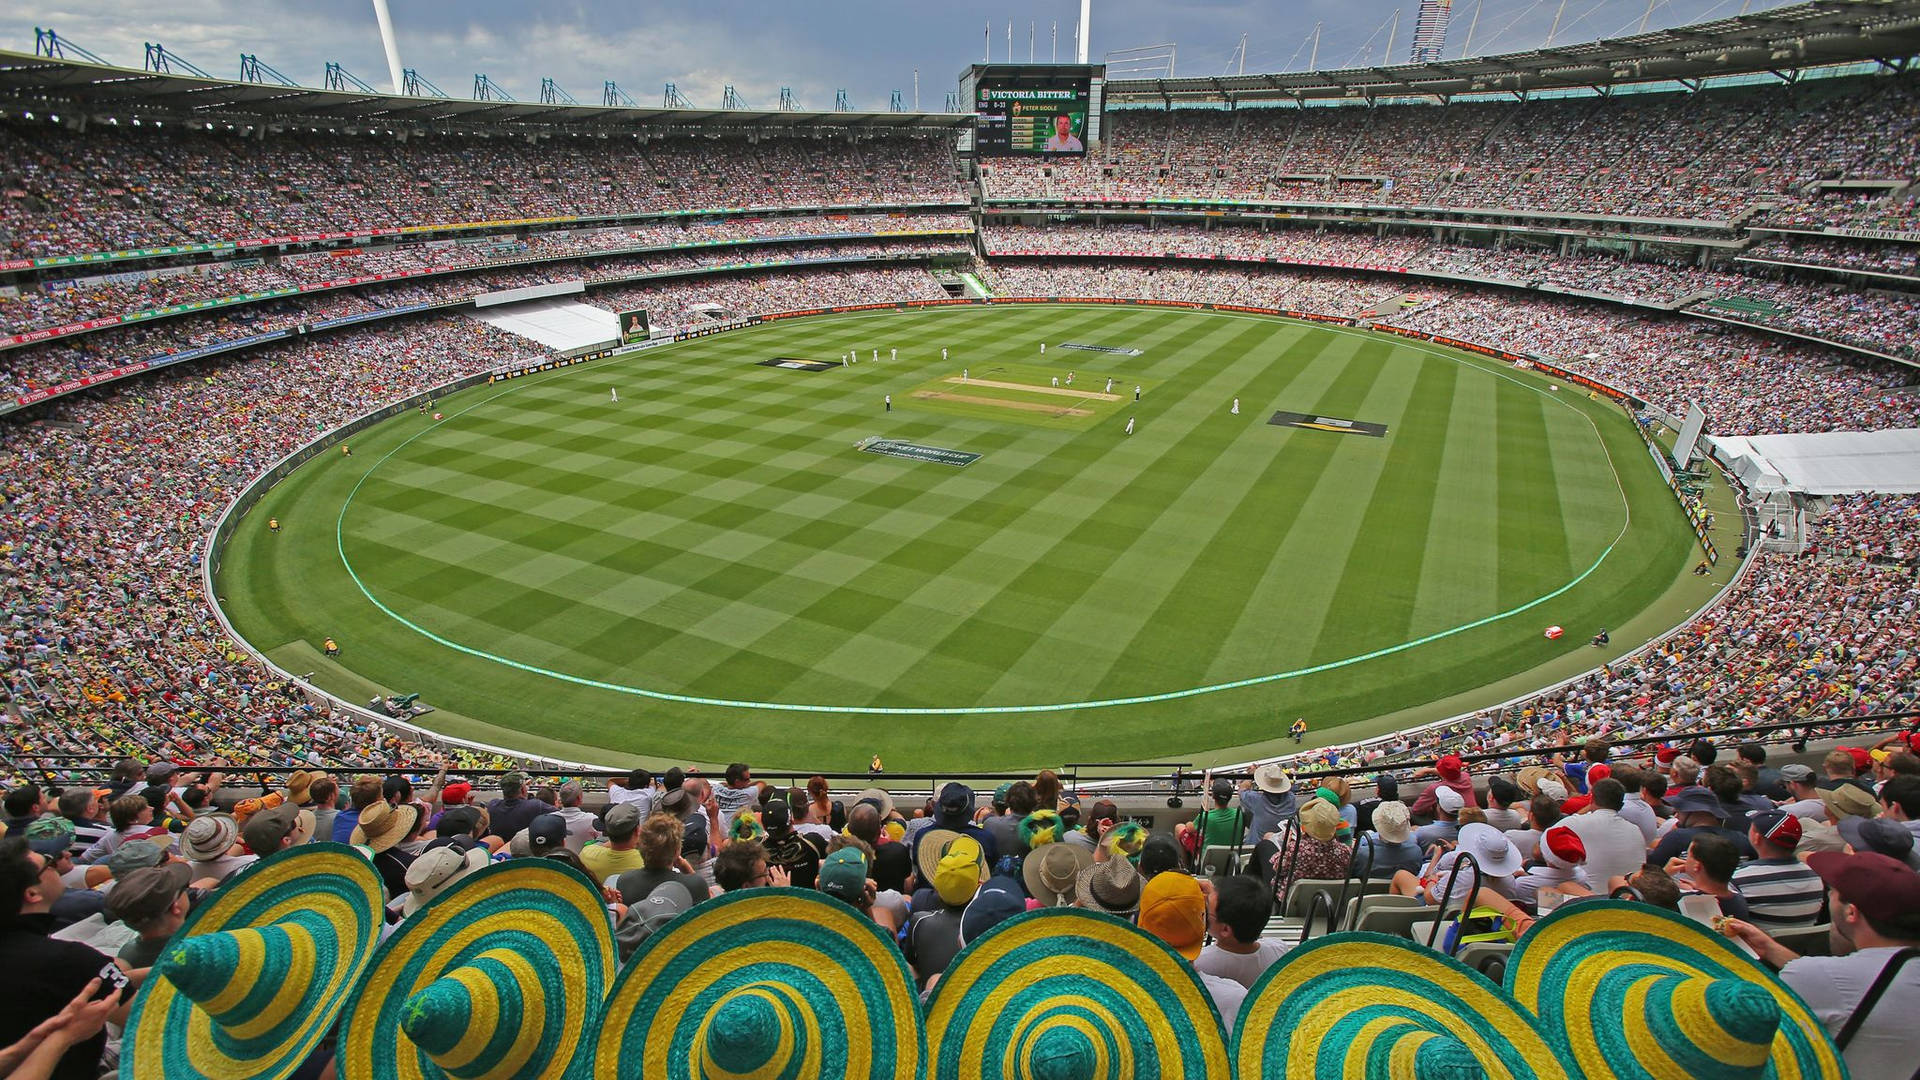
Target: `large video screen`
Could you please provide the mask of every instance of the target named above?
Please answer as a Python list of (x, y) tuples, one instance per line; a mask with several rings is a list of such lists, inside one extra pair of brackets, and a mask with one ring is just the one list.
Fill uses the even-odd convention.
[(1063, 79), (1052, 85), (1035, 86), (1029, 77), (1016, 86), (982, 80), (974, 89), (977, 120), (974, 146), (976, 155), (983, 157), (1031, 155), (1040, 156), (1084, 155), (1090, 97), (1088, 78)]

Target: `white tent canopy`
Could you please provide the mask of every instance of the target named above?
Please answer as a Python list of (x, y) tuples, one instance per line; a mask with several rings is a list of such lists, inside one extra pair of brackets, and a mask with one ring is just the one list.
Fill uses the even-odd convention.
[(1709, 439), (1742, 482), (1753, 492), (1787, 491), (1816, 496), (1862, 492), (1897, 494), (1920, 493), (1920, 429), (1898, 429), (1869, 432), (1842, 432), (1731, 437), (1713, 437)]
[(615, 343), (619, 340), (618, 317), (611, 311), (567, 299), (547, 299), (494, 308), (482, 308), (468, 316), (562, 352)]

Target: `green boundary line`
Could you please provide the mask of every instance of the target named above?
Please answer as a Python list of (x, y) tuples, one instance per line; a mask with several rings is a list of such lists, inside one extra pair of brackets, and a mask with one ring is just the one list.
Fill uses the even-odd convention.
[[(1586, 570), (1558, 588), (1517, 607), (1409, 641), (1338, 660), (1297, 669), (1173, 691), (1098, 700), (1042, 704), (948, 707), (849, 706), (740, 700), (673, 693), (588, 678), (521, 662), (453, 641), (413, 622), (375, 597), (353, 567), (344, 550), (344, 518), (360, 488), (387, 460), (433, 429), (424, 428), (386, 453), (355, 483), (336, 518), (336, 549), (344, 569), (364, 597), (390, 619), (442, 647), (517, 670), (582, 686), (656, 700), (695, 705), (791, 712), (880, 715), (974, 715), (1053, 712), (1161, 702), (1282, 681), (1354, 665), (1408, 650), (1521, 614), (1571, 590), (1598, 570), (1631, 526), (1631, 505), (1610, 452), (1591, 416), (1546, 391), (1499, 370), (1474, 365), (1570, 409), (1587, 421), (1599, 439), (1628, 516), (1615, 537)], [(453, 415), (461, 416), (512, 393), (516, 386), (482, 399)], [(1409, 343), (1415, 349), (1459, 364), (1467, 361), (1429, 346)], [(1205, 312), (1235, 319), (1249, 316)]]

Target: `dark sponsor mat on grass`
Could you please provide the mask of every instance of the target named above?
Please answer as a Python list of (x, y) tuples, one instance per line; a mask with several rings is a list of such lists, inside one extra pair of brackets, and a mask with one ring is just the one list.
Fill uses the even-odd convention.
[(1060, 344), (1058, 348), (1093, 352), (1112, 355), (1135, 356), (1142, 355), (1141, 350), (1130, 348), (1068, 342)]
[(788, 357), (774, 357), (758, 362), (759, 366), (775, 367), (798, 370), (815, 371), (829, 370), (841, 366), (838, 362)]
[(958, 467), (962, 467), (980, 458), (980, 454), (870, 437), (857, 444), (858, 449), (868, 452), (912, 460), (937, 463)]
[(1387, 425), (1302, 413), (1282, 411), (1273, 414), (1268, 423), (1274, 425), (1350, 434), (1358, 434), (1382, 438), (1388, 431)]

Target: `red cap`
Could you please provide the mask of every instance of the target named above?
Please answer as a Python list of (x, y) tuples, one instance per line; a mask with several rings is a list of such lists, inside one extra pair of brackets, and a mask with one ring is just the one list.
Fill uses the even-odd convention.
[(1905, 740), (1910, 750), (1916, 754), (1920, 754), (1920, 731), (1906, 735)]
[(1437, 759), (1436, 768), (1440, 775), (1449, 780), (1457, 780), (1464, 770), (1464, 763), (1458, 755), (1450, 754)]
[(445, 785), (440, 796), (442, 803), (449, 806), (463, 804), (467, 801), (471, 791), (471, 784), (463, 782), (458, 782)]
[(1855, 747), (1842, 747), (1842, 749), (1852, 757), (1857, 773), (1864, 773), (1870, 771), (1872, 764), (1871, 755), (1867, 749)]
[(1868, 919), (1891, 920), (1920, 910), (1920, 875), (1893, 858), (1876, 852), (1855, 853), (1819, 852), (1807, 857), (1806, 863), (1825, 883), (1839, 893), (1842, 900), (1857, 907)]
[(1587, 809), (1592, 803), (1591, 795), (1580, 794), (1569, 797), (1562, 803), (1561, 808), (1564, 815), (1571, 815)]
[(1580, 837), (1572, 828), (1556, 825), (1543, 833), (1543, 841), (1548, 852), (1560, 861), (1570, 864), (1579, 864), (1584, 862), (1587, 856), (1587, 851)]
[(1656, 758), (1660, 764), (1670, 765), (1681, 753), (1679, 747), (1663, 746), (1656, 751)]
[(1751, 828), (1768, 841), (1781, 847), (1791, 849), (1797, 846), (1803, 836), (1803, 829), (1799, 818), (1782, 810), (1775, 809), (1751, 815), (1748, 820)]
[(1592, 766), (1587, 770), (1586, 778), (1589, 785), (1603, 779), (1611, 777), (1611, 766), (1605, 763), (1600, 763)]

